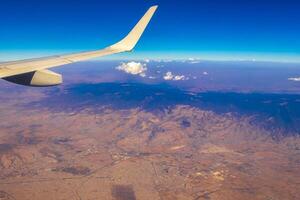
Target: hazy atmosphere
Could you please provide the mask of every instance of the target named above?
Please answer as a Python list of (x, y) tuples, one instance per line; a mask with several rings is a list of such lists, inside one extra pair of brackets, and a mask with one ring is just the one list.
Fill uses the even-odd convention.
[[(300, 2), (291, 0), (284, 1), (274, 0), (251, 1), (239, 0), (159, 1), (125, 0), (98, 1), (94, 0), (76, 1), (20, 1), (13, 0), (1, 2), (0, 23), (0, 91), (0, 200), (189, 200), (300, 200), (300, 23)], [(146, 12), (145, 16), (127, 38), (116, 44), (112, 45), (124, 37)], [(145, 26), (148, 27), (134, 48), (135, 41)], [(56, 56), (30, 60), (17, 60), (52, 55)], [(77, 54), (63, 54), (101, 49), (105, 49)]]

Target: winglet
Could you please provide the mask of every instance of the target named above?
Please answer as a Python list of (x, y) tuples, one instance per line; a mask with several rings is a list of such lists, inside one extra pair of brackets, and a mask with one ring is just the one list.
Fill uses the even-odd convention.
[(155, 12), (158, 7), (159, 6), (153, 6), (149, 8), (149, 9), (136, 25), (130, 32), (126, 37), (117, 43), (109, 47), (110, 49), (117, 50), (121, 52), (126, 51), (131, 51), (135, 46), (136, 45), (147, 26)]

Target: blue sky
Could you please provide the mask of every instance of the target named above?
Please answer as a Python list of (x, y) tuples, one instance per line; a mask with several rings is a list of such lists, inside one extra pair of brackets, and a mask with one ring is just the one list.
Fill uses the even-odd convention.
[(264, 60), (300, 62), (300, 1), (296, 0), (186, 0), (155, 0), (112, 0), (108, 1), (92, 0), (79, 0), (75, 1), (65, 0), (29, 0), (23, 1), (19, 0), (1, 1), (0, 22), (1, 27), (0, 36), (0, 60), (6, 60), (78, 51), (92, 50), (102, 48), (115, 42), (124, 36), (151, 5), (158, 4), (159, 8), (149, 27), (136, 49), (134, 53), (116, 56), (108, 58), (168, 58), (173, 59), (194, 57), (202, 59)]

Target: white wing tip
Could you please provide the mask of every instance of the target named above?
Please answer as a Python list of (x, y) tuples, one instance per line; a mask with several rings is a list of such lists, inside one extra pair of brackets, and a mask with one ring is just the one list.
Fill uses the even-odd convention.
[(135, 26), (126, 37), (119, 42), (109, 47), (112, 49), (114, 49), (120, 51), (120, 52), (125, 51), (130, 51), (134, 48), (136, 44), (139, 40), (147, 26), (153, 16), (155, 12), (158, 7), (158, 5), (151, 6), (148, 10)]
[(158, 5), (153, 5), (155, 6), (151, 6), (150, 9), (155, 9), (155, 11), (158, 7)]

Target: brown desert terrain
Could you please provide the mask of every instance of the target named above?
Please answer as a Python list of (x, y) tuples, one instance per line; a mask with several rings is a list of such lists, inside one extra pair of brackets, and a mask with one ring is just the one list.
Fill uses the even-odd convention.
[[(45, 98), (44, 92), (16, 91), (2, 98), (0, 109), (0, 200), (94, 200), (98, 199), (131, 200), (204, 200), (215, 199), (230, 200), (234, 199), (281, 200), (293, 200), (300, 199), (300, 136), (288, 136), (275, 140), (269, 131), (251, 123), (251, 116), (237, 117), (229, 113), (221, 114), (187, 105), (180, 105), (157, 112), (149, 112), (140, 108), (119, 109), (103, 108), (96, 112), (89, 108), (74, 112), (54, 111), (48, 108), (20, 106), (20, 102), (37, 100)], [(19, 94), (19, 98), (14, 98), (15, 92)]]

